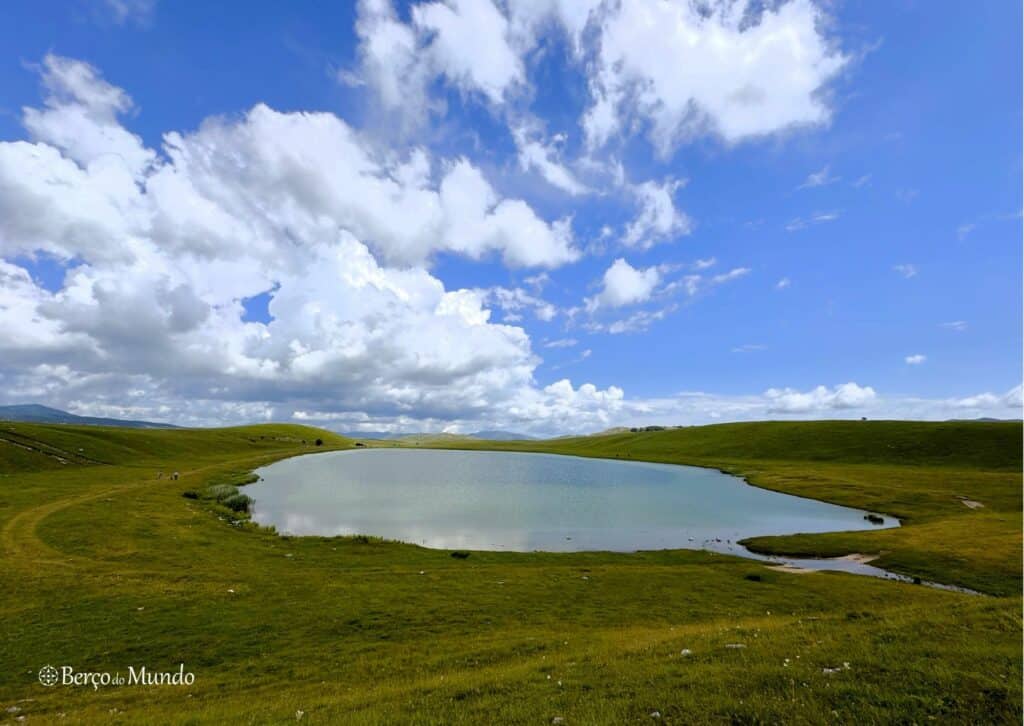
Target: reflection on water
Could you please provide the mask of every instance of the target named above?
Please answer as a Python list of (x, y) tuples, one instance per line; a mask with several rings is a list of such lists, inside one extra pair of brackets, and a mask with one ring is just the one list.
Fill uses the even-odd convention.
[(737, 541), (751, 536), (852, 530), (899, 526), (895, 519), (886, 517), (882, 525), (870, 525), (862, 511), (765, 490), (715, 470), (683, 466), (550, 455), (500, 452), (375, 449), (318, 454), (281, 461), (258, 471), (263, 480), (245, 489), (254, 499), (253, 520), (295, 535), (373, 535), (435, 548), (522, 551), (640, 550), (690, 548), (751, 556)]

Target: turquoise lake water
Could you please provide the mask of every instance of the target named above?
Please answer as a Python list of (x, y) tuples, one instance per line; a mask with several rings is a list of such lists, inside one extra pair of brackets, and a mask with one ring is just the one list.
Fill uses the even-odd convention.
[(372, 535), (435, 548), (520, 551), (640, 550), (690, 548), (749, 555), (736, 541), (751, 536), (869, 529), (898, 526), (898, 520), (886, 516), (882, 525), (869, 524), (863, 511), (765, 490), (746, 484), (742, 479), (707, 468), (526, 453), (392, 449), (370, 449), (319, 454), (286, 459), (257, 471), (262, 479), (243, 490), (254, 499), (253, 520), (293, 535)]

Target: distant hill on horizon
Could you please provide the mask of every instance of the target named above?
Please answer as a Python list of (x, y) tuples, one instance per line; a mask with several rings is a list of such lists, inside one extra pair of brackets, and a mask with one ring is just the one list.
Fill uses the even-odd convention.
[(381, 431), (338, 431), (339, 435), (344, 436), (348, 438), (355, 439), (384, 440), (400, 438), (407, 435), (403, 433), (397, 433)]
[(484, 430), (469, 434), (469, 437), (478, 439), (489, 440), (533, 440), (537, 437), (530, 436), (520, 433), (503, 430)]
[(485, 430), (467, 434), (428, 433), (413, 433), (405, 432), (399, 433), (379, 431), (360, 431), (338, 432), (344, 436), (355, 439), (385, 440), (414, 439), (455, 438), (464, 439), (493, 440), (535, 440), (535, 437), (519, 433), (501, 430)]
[(1004, 418), (982, 417), (971, 419), (947, 419), (951, 422), (1017, 422), (1023, 420), (1019, 418)]
[(21, 404), (15, 405), (0, 406), (0, 421), (11, 421), (31, 423), (70, 424), (121, 427), (128, 428), (178, 428), (177, 426), (167, 423), (111, 418), (81, 416), (39, 404)]

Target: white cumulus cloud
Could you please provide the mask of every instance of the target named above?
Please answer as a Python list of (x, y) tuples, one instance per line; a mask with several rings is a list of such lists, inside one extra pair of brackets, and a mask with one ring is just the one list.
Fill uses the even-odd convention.
[(602, 19), (591, 87), (594, 101), (583, 122), (591, 143), (598, 147), (625, 129), (632, 115), (648, 122), (650, 139), (665, 154), (681, 142), (696, 135), (713, 134), (730, 143), (781, 131), (793, 126), (826, 123), (831, 116), (821, 91), (847, 61), (822, 32), (824, 18), (820, 9), (810, 0), (794, 0), (764, 7), (742, 2), (665, 2), (661, 0), (625, 0), (611, 5)]
[(642, 269), (634, 268), (623, 258), (617, 258), (603, 275), (601, 292), (586, 301), (588, 309), (593, 310), (600, 308), (616, 308), (643, 302), (650, 298), (661, 279), (661, 275), (657, 267)]
[(669, 180), (663, 183), (648, 181), (630, 187), (639, 205), (639, 212), (626, 228), (623, 238), (623, 243), (628, 246), (646, 249), (656, 244), (690, 232), (692, 224), (688, 216), (676, 208), (673, 194), (685, 183), (678, 180)]
[(874, 401), (877, 395), (872, 387), (863, 387), (854, 382), (849, 382), (830, 389), (824, 386), (819, 386), (807, 392), (803, 392), (789, 388), (779, 389), (769, 389), (764, 395), (768, 402), (767, 411), (778, 413), (796, 413), (834, 409), (848, 409), (862, 407)]

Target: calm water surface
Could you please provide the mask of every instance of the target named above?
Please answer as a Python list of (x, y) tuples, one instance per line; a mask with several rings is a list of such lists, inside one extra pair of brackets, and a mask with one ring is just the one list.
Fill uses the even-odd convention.
[[(736, 477), (713, 470), (695, 467), (527, 453), (375, 449), (326, 453), (283, 460), (257, 471), (262, 480), (244, 489), (254, 499), (253, 520), (294, 535), (372, 535), (437, 548), (524, 551), (634, 550), (692, 548), (750, 555), (736, 541), (750, 536), (854, 530), (898, 525), (898, 521), (886, 516), (884, 525), (873, 525), (863, 519), (866, 512), (757, 488)], [(840, 567), (857, 571), (875, 567)]]

